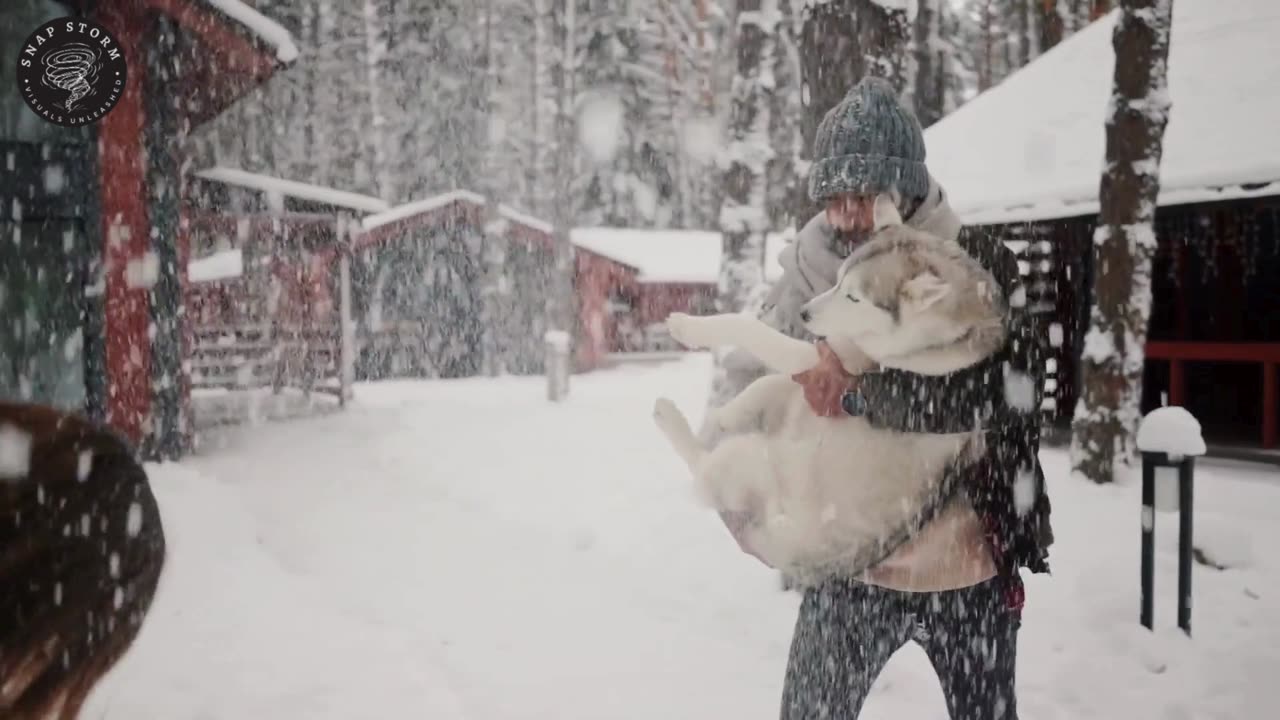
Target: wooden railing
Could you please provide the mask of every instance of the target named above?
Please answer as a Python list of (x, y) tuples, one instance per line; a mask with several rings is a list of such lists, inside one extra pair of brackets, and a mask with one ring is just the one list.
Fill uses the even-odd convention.
[(195, 329), (190, 365), (190, 374), (193, 388), (246, 389), (268, 387), (278, 393), (285, 387), (296, 387), (308, 395), (312, 392), (332, 393), (345, 400), (340, 368), (340, 334), (337, 328), (274, 327), (267, 325), (203, 325)]
[(1232, 343), (1168, 342), (1154, 341), (1147, 344), (1146, 357), (1151, 360), (1162, 360), (1170, 362), (1170, 380), (1169, 403), (1176, 406), (1185, 404), (1185, 362), (1231, 362), (1260, 364), (1262, 372), (1262, 448), (1275, 449), (1280, 442), (1280, 424), (1277, 416), (1280, 410), (1280, 343)]

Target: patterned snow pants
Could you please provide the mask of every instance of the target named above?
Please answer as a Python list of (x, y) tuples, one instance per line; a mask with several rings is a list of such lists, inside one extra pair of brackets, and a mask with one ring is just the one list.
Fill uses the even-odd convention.
[(781, 720), (855, 720), (869, 690), (891, 655), (911, 639), (923, 647), (937, 672), (952, 720), (1017, 720), (1015, 689), (1016, 636), (1020, 625), (1020, 611), (1008, 609), (1000, 580), (996, 579), (964, 589), (931, 593), (907, 593), (845, 580), (834, 580), (806, 591), (796, 623), (784, 685)]

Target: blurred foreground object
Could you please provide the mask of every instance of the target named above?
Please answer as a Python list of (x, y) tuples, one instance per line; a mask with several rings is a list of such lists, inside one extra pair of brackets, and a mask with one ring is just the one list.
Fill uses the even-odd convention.
[(165, 543), (158, 508), (146, 476), (131, 447), (113, 433), (82, 418), (41, 406), (0, 402), (0, 717), (13, 720), (75, 717), (93, 686), (126, 651), (138, 633), (153, 598), (164, 561)]

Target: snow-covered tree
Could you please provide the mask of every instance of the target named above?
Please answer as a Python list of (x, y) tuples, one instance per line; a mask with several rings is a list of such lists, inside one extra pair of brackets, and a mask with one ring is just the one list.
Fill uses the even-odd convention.
[(767, 184), (766, 165), (776, 154), (770, 142), (772, 96), (775, 88), (773, 72), (774, 50), (780, 19), (776, 0), (739, 0), (737, 19), (737, 72), (732, 89), (728, 136), (722, 159), (724, 187), (719, 222), (722, 233), (722, 257), (717, 298), (718, 311), (724, 313), (744, 310), (763, 285), (765, 234), (769, 226), (765, 205)]
[(508, 342), (506, 329), (508, 319), (509, 283), (506, 273), (507, 245), (506, 231), (508, 223), (499, 214), (500, 187), (499, 178), (502, 173), (498, 116), (500, 109), (497, 101), (500, 90), (496, 47), (498, 18), (495, 6), (498, 0), (484, 0), (475, 5), (485, 32), (481, 57), (481, 76), (483, 80), (484, 114), (484, 147), (480, 168), (481, 186), (486, 202), (481, 231), (481, 266), (483, 279), (481, 289), (482, 366), (485, 374), (492, 377), (504, 374), (507, 370), (503, 350)]
[(770, 104), (768, 113), (769, 139), (772, 155), (766, 164), (767, 183), (765, 209), (770, 230), (783, 231), (805, 221), (796, 214), (804, 199), (796, 197), (805, 184), (801, 128), (799, 120), (802, 111), (799, 48), (799, 0), (777, 0), (778, 24), (771, 43), (772, 52), (771, 65), (773, 88), (768, 94)]
[(1100, 189), (1101, 211), (1093, 242), (1093, 303), (1082, 355), (1083, 390), (1073, 421), (1072, 464), (1074, 471), (1095, 482), (1109, 482), (1135, 458), (1134, 439), (1139, 421), (1145, 346), (1150, 313), (1152, 260), (1158, 245), (1153, 226), (1158, 191), (1163, 139), (1171, 105), (1167, 85), (1167, 67), (1173, 0), (1120, 0), (1120, 16), (1114, 32), (1115, 70), (1106, 123), (1106, 163)]

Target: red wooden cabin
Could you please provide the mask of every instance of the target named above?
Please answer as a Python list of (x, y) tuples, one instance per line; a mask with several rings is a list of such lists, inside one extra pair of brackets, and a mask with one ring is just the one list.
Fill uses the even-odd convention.
[(0, 370), (0, 394), (73, 408), (110, 423), (153, 455), (177, 456), (189, 443), (189, 387), (183, 367), (185, 342), (181, 308), (188, 250), (188, 221), (180, 201), (184, 180), (182, 151), (186, 134), (219, 113), (298, 54), (286, 31), (245, 4), (224, 0), (41, 0), (0, 5), (6, 52), (45, 21), (65, 15), (89, 16), (115, 33), (128, 65), (128, 82), (117, 107), (94, 125), (69, 130), (42, 122), (26, 108), (13, 85), (13, 72), (5, 73), (0, 133), (0, 221), (0, 232), (59, 240), (18, 258), (0, 252), (0, 279), (60, 277), (58, 288), (28, 283), (8, 300), (34, 316), (65, 352), (43, 353), (32, 337), (0, 337), (0, 354), (18, 360), (16, 377)]
[[(364, 218), (352, 244), (353, 321), (356, 328), (357, 378), (371, 378), (408, 375), (432, 377), (461, 377), (479, 373), (484, 359), (483, 337), (491, 331), (497, 362), (506, 373), (521, 374), (542, 373), (546, 294), (552, 263), (552, 226), (501, 203), (496, 206), (497, 217), (489, 228), (502, 233), (504, 292), (493, 298), (482, 297), (491, 249), (484, 242), (485, 197), (473, 192), (459, 190), (409, 203)], [(579, 325), (576, 330), (575, 370), (584, 371), (596, 367), (603, 359), (601, 335), (606, 332), (594, 305), (583, 302), (582, 291), (592, 292), (613, 276), (579, 255), (575, 277), (578, 294)], [(487, 321), (485, 303), (492, 304)]]
[[(714, 313), (720, 269), (722, 239), (719, 233), (706, 231), (611, 228), (577, 228), (571, 235), (579, 260), (579, 297), (586, 326), (601, 324), (600, 343), (589, 351), (602, 358), (609, 353), (682, 349), (667, 337), (662, 323), (673, 312), (704, 314)], [(782, 273), (776, 259), (788, 240), (783, 235), (771, 234), (766, 243), (765, 281), (775, 281)]]
[(386, 210), (387, 204), (377, 198), (230, 168), (217, 167), (195, 173), (189, 195), (193, 257), (186, 299), (194, 337), (191, 361), (193, 384), (199, 388), (251, 388), (269, 385), (277, 391), (287, 385), (333, 392), (343, 401), (348, 394), (341, 367), (340, 263), (349, 228), (359, 216)]

